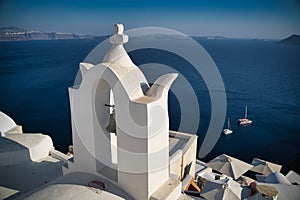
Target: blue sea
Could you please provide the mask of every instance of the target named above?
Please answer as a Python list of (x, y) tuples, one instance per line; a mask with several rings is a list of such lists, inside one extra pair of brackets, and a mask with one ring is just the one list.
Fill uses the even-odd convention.
[[(277, 41), (245, 40), (235, 40), (231, 39), (219, 40), (211, 40), (195, 38), (206, 50), (213, 59), (217, 66), (223, 79), (226, 91), (227, 101), (227, 117), (231, 118), (233, 134), (228, 136), (221, 135), (213, 150), (202, 160), (207, 161), (223, 153), (230, 155), (250, 163), (254, 157), (265, 159), (282, 165), (284, 174), (292, 169), (300, 173), (300, 58), (300, 46), (282, 44)], [(24, 132), (31, 133), (45, 133), (52, 137), (55, 146), (59, 151), (67, 152), (68, 146), (72, 143), (70, 115), (68, 92), (68, 87), (72, 86), (78, 71), (78, 64), (83, 61), (90, 51), (102, 41), (102, 39), (94, 40), (65, 40), (41, 41), (0, 42), (0, 110), (12, 117), (17, 123), (23, 125)], [(194, 77), (193, 72), (189, 70), (187, 61), (165, 51), (152, 49), (146, 49), (130, 52), (131, 59), (138, 65), (149, 63), (161, 63), (175, 68), (180, 65), (187, 66), (186, 71), (181, 67), (181, 71), (193, 87), (199, 101), (200, 117), (198, 131), (198, 142), (200, 147), (208, 127), (210, 118), (210, 98), (204, 81), (198, 77)], [(180, 121), (180, 109), (175, 95), (170, 93), (169, 106), (170, 128), (176, 130)], [(248, 105), (248, 117), (255, 121), (249, 126), (238, 126), (235, 122), (238, 118), (243, 117), (245, 105)]]

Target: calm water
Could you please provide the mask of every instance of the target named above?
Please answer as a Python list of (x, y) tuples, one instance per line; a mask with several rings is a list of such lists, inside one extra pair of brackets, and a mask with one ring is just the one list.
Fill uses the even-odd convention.
[[(255, 157), (266, 159), (284, 165), (284, 173), (290, 168), (300, 172), (300, 128), (299, 124), (300, 120), (300, 46), (285, 45), (272, 41), (226, 40), (199, 40), (215, 61), (223, 78), (227, 94), (227, 116), (232, 119), (233, 134), (229, 136), (221, 136), (213, 151), (202, 160), (207, 161), (222, 153), (226, 153), (249, 162)], [(23, 125), (24, 132), (42, 132), (51, 136), (57, 149), (66, 152), (71, 140), (68, 87), (72, 86), (78, 69), (78, 65), (100, 41), (96, 40), (66, 40), (62, 41), (44, 41), (4, 42), (0, 43), (0, 110), (8, 114), (19, 124)], [(195, 77), (193, 71), (189, 70), (189, 63), (167, 52), (147, 49), (149, 50), (138, 50), (130, 53), (133, 60), (139, 65), (151, 62), (157, 62), (171, 66), (176, 69), (180, 65), (188, 66), (180, 71), (192, 84), (200, 103), (201, 112), (198, 132), (200, 145), (208, 126), (210, 115), (210, 101), (205, 84), (201, 78)], [(175, 95), (170, 93), (170, 120), (172, 129), (177, 129), (180, 119), (180, 110)], [(238, 118), (244, 115), (244, 104), (248, 105), (248, 116), (255, 121), (251, 126), (239, 127), (235, 122)]]

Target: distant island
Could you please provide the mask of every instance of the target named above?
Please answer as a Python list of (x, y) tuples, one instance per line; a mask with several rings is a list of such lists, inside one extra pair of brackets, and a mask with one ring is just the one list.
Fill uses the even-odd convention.
[(280, 43), (286, 44), (299, 45), (300, 45), (300, 35), (293, 34), (292, 36), (291, 34), (291, 36), (280, 41)]
[(47, 33), (49, 32), (33, 31), (15, 27), (2, 27), (4, 28), (0, 28), (0, 41), (17, 41), (38, 40), (52, 40), (73, 39), (92, 39), (99, 38), (96, 36), (89, 35), (83, 34), (61, 33), (57, 32), (53, 32)]
[(221, 36), (203, 36), (200, 38), (206, 39), (219, 40), (227, 39), (225, 37)]

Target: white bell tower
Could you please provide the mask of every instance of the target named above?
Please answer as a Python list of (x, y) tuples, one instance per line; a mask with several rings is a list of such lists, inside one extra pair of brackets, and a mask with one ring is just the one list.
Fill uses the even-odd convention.
[(143, 85), (149, 86), (147, 81), (140, 69), (133, 63), (122, 45), (128, 42), (128, 36), (123, 33), (124, 28), (122, 24), (116, 24), (114, 28), (115, 32), (109, 39), (112, 44), (111, 48), (104, 58), (102, 63), (95, 65), (87, 63), (81, 63), (80, 68), (82, 75), (82, 81), (80, 85), (69, 89), (72, 125), (74, 152), (74, 162), (72, 167), (66, 172), (73, 171), (83, 171), (104, 176), (115, 182), (127, 192), (135, 199), (149, 199), (152, 194), (169, 179), (169, 134), (168, 101), (168, 91), (171, 85), (176, 78), (178, 74), (167, 74), (159, 77), (151, 87), (144, 93), (141, 87)]

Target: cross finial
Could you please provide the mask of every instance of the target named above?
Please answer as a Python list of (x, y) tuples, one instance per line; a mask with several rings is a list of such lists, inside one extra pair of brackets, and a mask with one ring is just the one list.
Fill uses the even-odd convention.
[(123, 34), (124, 28), (123, 24), (115, 24), (114, 26), (114, 30), (115, 34)]
[(114, 26), (114, 30), (115, 34), (111, 36), (109, 40), (110, 40), (111, 43), (116, 45), (123, 44), (128, 42), (128, 37), (127, 35), (123, 33), (124, 29), (124, 28), (123, 24), (115, 24)]

